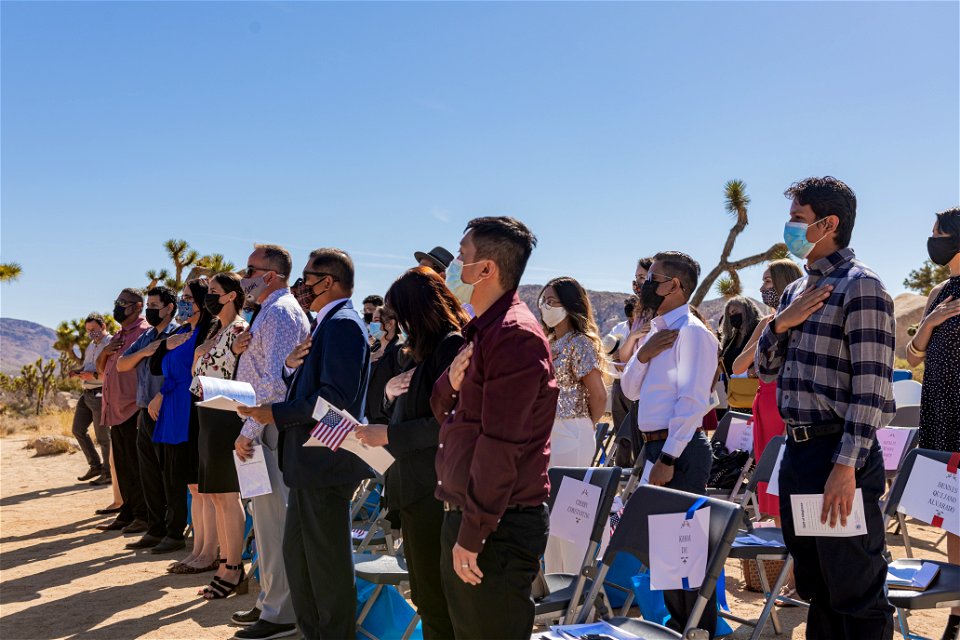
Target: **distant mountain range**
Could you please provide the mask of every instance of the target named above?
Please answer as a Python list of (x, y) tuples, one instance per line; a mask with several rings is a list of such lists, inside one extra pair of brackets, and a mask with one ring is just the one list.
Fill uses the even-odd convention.
[(54, 330), (33, 322), (9, 318), (0, 318), (0, 372), (10, 375), (19, 374), (21, 367), (26, 364), (32, 364), (39, 358), (50, 359), (57, 359), (59, 354), (52, 346), (57, 337)]

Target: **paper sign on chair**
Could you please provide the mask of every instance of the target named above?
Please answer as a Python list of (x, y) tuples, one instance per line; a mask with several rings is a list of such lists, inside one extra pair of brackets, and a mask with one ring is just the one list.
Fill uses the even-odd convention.
[(579, 547), (586, 548), (595, 524), (602, 490), (601, 487), (567, 476), (563, 476), (550, 516), (550, 535), (572, 542)]
[(648, 516), (649, 538), (651, 545), (649, 557), (650, 563), (651, 588), (655, 590), (695, 589), (701, 586), (705, 577), (708, 555), (710, 508), (706, 507), (693, 512), (690, 518), (687, 513), (658, 514)]
[(960, 535), (960, 510), (958, 506), (959, 495), (957, 467), (933, 460), (923, 456), (917, 456), (899, 504), (898, 511), (956, 535)]
[(728, 451), (742, 450), (753, 453), (753, 433), (754, 423), (752, 419), (748, 420), (732, 419), (730, 422), (725, 445)]

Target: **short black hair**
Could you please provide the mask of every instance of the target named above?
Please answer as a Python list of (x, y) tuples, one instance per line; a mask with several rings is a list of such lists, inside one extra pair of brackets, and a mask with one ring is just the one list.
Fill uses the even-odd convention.
[(783, 194), (789, 199), (796, 200), (799, 205), (809, 205), (814, 212), (818, 220), (833, 215), (840, 220), (835, 234), (837, 247), (844, 248), (849, 246), (855, 222), (857, 202), (855, 194), (851, 188), (842, 181), (831, 176), (811, 177), (792, 184)]
[(100, 313), (94, 312), (89, 313), (84, 321), (84, 324), (91, 323), (91, 322), (99, 324), (104, 329), (106, 325), (104, 317)]
[(142, 303), (144, 301), (143, 290), (139, 288), (126, 288), (121, 291), (121, 294), (125, 293), (138, 299), (138, 301)]
[(263, 258), (267, 265), (283, 279), (287, 279), (291, 274), (293, 266), (291, 254), (284, 247), (274, 244), (255, 244), (255, 250), (263, 252)]
[(648, 272), (655, 258), (651, 257), (643, 257), (638, 260), (637, 266), (644, 269)]
[(380, 307), (384, 305), (384, 299), (380, 295), (372, 294), (363, 299), (362, 305), (371, 304), (377, 307)]
[(639, 299), (636, 295), (632, 295), (625, 299), (624, 304), (624, 313), (627, 318), (629, 318), (633, 315), (634, 311), (639, 303)]
[(327, 273), (334, 277), (348, 293), (352, 293), (354, 285), (354, 266), (351, 258), (345, 251), (335, 248), (320, 248), (311, 252), (310, 259), (311, 270)]
[(689, 300), (697, 286), (700, 272), (700, 264), (689, 255), (678, 251), (664, 251), (656, 254), (653, 259), (666, 271), (663, 275), (679, 279), (683, 291), (687, 300)]
[(937, 218), (937, 222), (940, 232), (947, 234), (952, 237), (960, 244), (960, 207), (955, 207), (936, 214)]
[(489, 259), (496, 263), (500, 274), (500, 283), (506, 290), (513, 290), (518, 287), (525, 268), (533, 249), (537, 243), (535, 235), (521, 222), (515, 218), (503, 216), (499, 217), (482, 217), (471, 220), (465, 228), (465, 232), (472, 232), (472, 241), (476, 249), (475, 259)]
[(165, 306), (172, 304), (176, 304), (177, 296), (175, 292), (170, 288), (162, 285), (159, 285), (147, 290), (147, 297), (155, 296), (159, 297), (162, 304)]

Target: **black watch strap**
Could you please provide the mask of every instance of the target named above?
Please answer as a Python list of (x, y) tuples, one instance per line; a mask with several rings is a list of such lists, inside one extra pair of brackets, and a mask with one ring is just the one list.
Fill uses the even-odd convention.
[(673, 456), (663, 452), (659, 453), (658, 461), (667, 466), (673, 466), (676, 464), (677, 458)]

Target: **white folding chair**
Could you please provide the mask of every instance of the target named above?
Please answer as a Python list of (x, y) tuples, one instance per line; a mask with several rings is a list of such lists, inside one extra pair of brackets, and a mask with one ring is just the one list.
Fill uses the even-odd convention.
[(900, 380), (892, 383), (893, 393), (897, 406), (921, 405), (922, 384), (916, 381), (911, 379), (909, 380)]

